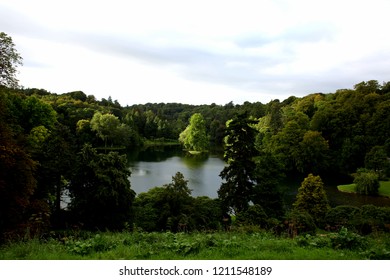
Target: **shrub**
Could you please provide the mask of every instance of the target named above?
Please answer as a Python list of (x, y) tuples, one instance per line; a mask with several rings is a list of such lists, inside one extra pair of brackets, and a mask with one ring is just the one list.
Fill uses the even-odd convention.
[(350, 231), (346, 228), (342, 227), (339, 232), (334, 234), (330, 236), (331, 238), (331, 243), (333, 248), (338, 249), (347, 249), (351, 250), (364, 249), (367, 247), (368, 243), (366, 239), (358, 234)]
[(330, 230), (340, 230), (342, 227), (351, 228), (353, 227), (353, 220), (356, 215), (360, 214), (360, 209), (356, 207), (352, 206), (345, 205), (341, 205), (334, 208), (330, 209), (326, 215), (325, 220), (326, 225), (327, 223), (327, 229)]
[(362, 234), (369, 234), (373, 232), (384, 231), (389, 231), (388, 225), (390, 224), (390, 209), (386, 207), (379, 207), (371, 205), (365, 205), (361, 207), (360, 215), (356, 215), (354, 222), (356, 230)]
[(304, 180), (298, 190), (298, 193), (296, 197), (296, 200), (293, 205), (293, 208), (300, 211), (304, 211), (310, 214), (314, 220), (317, 224), (321, 224), (321, 223), (330, 207), (328, 201), (324, 188), (323, 183), (320, 176), (314, 176), (313, 174), (309, 174)]
[(310, 214), (304, 211), (298, 211), (296, 210), (289, 213), (285, 222), (285, 224), (287, 228), (287, 234), (291, 237), (295, 237), (296, 235), (305, 233), (314, 234), (316, 230), (316, 226), (313, 219)]

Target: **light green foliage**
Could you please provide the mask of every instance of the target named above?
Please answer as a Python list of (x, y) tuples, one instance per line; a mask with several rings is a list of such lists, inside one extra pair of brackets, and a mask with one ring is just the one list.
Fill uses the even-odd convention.
[(27, 139), (30, 147), (33, 151), (37, 151), (41, 149), (43, 147), (42, 146), (49, 135), (49, 130), (43, 126), (37, 126), (39, 127), (34, 127), (30, 132)]
[(327, 197), (325, 192), (323, 183), (320, 176), (314, 176), (313, 174), (309, 174), (304, 180), (298, 190), (298, 193), (296, 197), (296, 200), (293, 205), (293, 209), (300, 211), (304, 211), (310, 214), (317, 223), (321, 221), (325, 216), (330, 207), (328, 203)]
[(372, 171), (365, 169), (358, 169), (354, 179), (355, 189), (357, 193), (367, 195), (376, 195), (378, 194), (379, 186), (380, 186), (379, 182), (379, 178), (378, 174), (373, 171)]
[(15, 76), (17, 72), (16, 67), (22, 64), (22, 58), (16, 50), (12, 38), (5, 33), (0, 31), (0, 86), (5, 86), (15, 88), (18, 86), (18, 81)]
[(104, 142), (106, 147), (108, 139), (109, 140), (113, 140), (115, 136), (114, 133), (120, 123), (119, 119), (115, 116), (111, 114), (101, 114), (100, 112), (96, 112), (91, 120), (90, 124), (93, 131), (95, 131), (99, 138), (100, 137)]
[(194, 113), (190, 119), (190, 123), (183, 132), (179, 135), (179, 141), (183, 144), (185, 148), (189, 150), (200, 151), (204, 151), (208, 149), (209, 143), (209, 139), (206, 133), (206, 129), (205, 122), (203, 116), (199, 113)]

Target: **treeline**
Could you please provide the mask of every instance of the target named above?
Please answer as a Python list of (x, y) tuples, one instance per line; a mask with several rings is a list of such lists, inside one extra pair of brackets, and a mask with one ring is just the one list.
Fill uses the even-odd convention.
[[(325, 178), (351, 175), (362, 167), (375, 171), (383, 178), (389, 175), (390, 137), (390, 82), (380, 84), (376, 81), (358, 83), (353, 89), (343, 89), (329, 94), (315, 93), (302, 98), (290, 97), (284, 101), (274, 100), (266, 104), (245, 102), (242, 106), (231, 103), (224, 105), (215, 104), (198, 106), (173, 103), (147, 104), (122, 107), (117, 101), (111, 98), (99, 100), (80, 91), (61, 94), (51, 93), (42, 89), (12, 89), (4, 86), (0, 87), (0, 230), (2, 237), (23, 235), (28, 228), (31, 234), (39, 234), (53, 228), (67, 227), (71, 224), (92, 229), (113, 229), (132, 228), (135, 220), (142, 216), (143, 223), (162, 217), (161, 224), (142, 225), (151, 230), (172, 227), (188, 226), (188, 213), (204, 213), (191, 220), (192, 228), (216, 228), (216, 224), (210, 225), (206, 218), (218, 212), (220, 227), (225, 210), (214, 211), (220, 202), (205, 198), (196, 198), (190, 209), (169, 215), (158, 204), (159, 199), (173, 197), (168, 189), (175, 189), (175, 182), (161, 190), (157, 189), (147, 194), (136, 194), (132, 191), (128, 178), (131, 174), (126, 166), (126, 157), (113, 150), (129, 150), (141, 147), (149, 140), (158, 141), (177, 141), (181, 132), (185, 131), (191, 116), (197, 113), (203, 117), (208, 138), (212, 145), (226, 147), (233, 144), (226, 141), (226, 136), (233, 131), (227, 124), (238, 116), (248, 116), (241, 119), (254, 130), (253, 138), (248, 138), (253, 146), (253, 171), (260, 187), (254, 189), (258, 204), (270, 202), (271, 206), (264, 207), (264, 212), (272, 212), (272, 197), (278, 200), (277, 187), (283, 177), (293, 176), (306, 177), (310, 172)], [(61, 208), (61, 195), (68, 190), (72, 199), (68, 212)], [(162, 204), (173, 211), (178, 203), (186, 209), (185, 203), (174, 199)], [(276, 202), (277, 213), (285, 215)]]

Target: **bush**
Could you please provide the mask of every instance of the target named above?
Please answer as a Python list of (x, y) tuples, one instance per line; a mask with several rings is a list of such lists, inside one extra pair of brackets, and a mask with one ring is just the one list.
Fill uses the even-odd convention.
[(349, 228), (353, 228), (353, 219), (354, 219), (356, 215), (360, 214), (360, 209), (356, 207), (352, 206), (345, 205), (341, 205), (336, 207), (329, 210), (325, 217), (326, 228), (329, 230), (336, 231), (340, 230), (343, 227)]
[(314, 234), (316, 230), (316, 226), (314, 222), (314, 220), (311, 215), (304, 211), (300, 211), (294, 210), (287, 215), (287, 220), (286, 218), (285, 224), (287, 228), (287, 234), (291, 237), (295, 237), (296, 235), (305, 233)]
[(331, 238), (331, 244), (333, 248), (338, 249), (347, 249), (351, 250), (364, 249), (368, 246), (368, 243), (366, 239), (358, 234), (350, 231), (346, 228), (342, 227), (339, 232), (330, 236)]
[(383, 231), (389, 231), (390, 229), (389, 224), (390, 226), (390, 209), (386, 207), (378, 207), (371, 205), (365, 205), (360, 208), (360, 215), (356, 215), (354, 223), (356, 230), (362, 234), (369, 234), (374, 232)]
[(261, 206), (257, 204), (250, 206), (249, 207), (249, 208), (243, 212), (239, 213), (237, 216), (237, 223), (240, 225), (254, 225), (259, 226), (263, 228), (265, 228), (267, 224), (267, 220), (268, 218), (266, 214)]

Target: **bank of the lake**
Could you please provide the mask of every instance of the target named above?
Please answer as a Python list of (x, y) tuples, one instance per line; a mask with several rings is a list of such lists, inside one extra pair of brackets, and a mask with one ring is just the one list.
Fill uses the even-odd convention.
[[(153, 145), (143, 149), (134, 150), (128, 154), (128, 165), (131, 172), (130, 180), (132, 188), (138, 194), (142, 192), (146, 192), (150, 189), (156, 186), (162, 186), (171, 182), (172, 178), (177, 172), (181, 172), (188, 181), (188, 185), (192, 192), (192, 196), (207, 196), (211, 198), (218, 197), (217, 192), (221, 185), (222, 180), (219, 174), (226, 165), (223, 159), (223, 151), (217, 149), (213, 149), (208, 153), (203, 153), (199, 155), (191, 155), (184, 151), (180, 145)], [(359, 207), (366, 204), (371, 204), (377, 206), (390, 206), (390, 198), (381, 196), (375, 197), (371, 197), (339, 191), (337, 187), (340, 183), (339, 181), (330, 180), (329, 178), (323, 178), (329, 202), (332, 207), (340, 205), (349, 205)], [(292, 204), (295, 198), (298, 189), (304, 178), (287, 178), (281, 183), (280, 188), (287, 204), (287, 206)]]
[[(390, 198), (390, 181), (380, 181), (380, 186), (378, 190), (378, 195), (381, 196)], [(344, 185), (341, 185), (337, 186), (338, 190), (342, 192), (351, 193), (356, 193), (355, 189), (356, 185), (354, 184), (348, 184)]]

